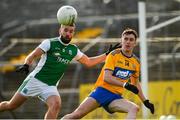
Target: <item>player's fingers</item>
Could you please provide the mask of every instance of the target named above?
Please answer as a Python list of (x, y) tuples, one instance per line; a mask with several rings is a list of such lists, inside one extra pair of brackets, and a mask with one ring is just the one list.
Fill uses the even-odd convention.
[(151, 109), (151, 113), (154, 114), (154, 105), (152, 105)]
[(16, 72), (21, 72), (21, 69), (17, 68), (19, 69), (16, 69)]
[(29, 72), (29, 70), (25, 71), (25, 72), (26, 76)]
[(116, 47), (116, 49), (119, 48), (123, 47), (122, 46), (120, 42)]

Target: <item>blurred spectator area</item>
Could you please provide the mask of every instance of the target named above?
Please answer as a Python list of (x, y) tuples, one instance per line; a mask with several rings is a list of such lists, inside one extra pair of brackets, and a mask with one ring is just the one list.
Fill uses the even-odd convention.
[[(134, 27), (138, 32), (138, 22), (137, 18), (138, 18), (137, 10), (138, 0), (126, 0), (126, 3), (122, 0), (89, 0), (85, 2), (82, 0), (31, 0), (26, 1), (22, 0), (13, 1), (11, 0), (1, 0), (0, 9), (0, 29), (1, 39), (8, 37), (18, 37), (39, 38), (52, 37), (58, 35), (57, 30), (59, 26), (56, 19), (56, 14), (58, 9), (63, 5), (71, 5), (75, 7), (78, 12), (77, 31), (81, 31), (86, 28), (93, 27), (99, 27), (106, 30), (106, 37), (113, 38), (119, 36), (119, 32), (121, 32), (124, 28), (129, 27)], [(147, 27), (149, 27), (179, 15), (180, 13), (179, 8), (180, 10), (180, 5), (178, 0), (166, 0), (166, 3), (164, 0), (146, 0), (147, 16)], [(176, 30), (177, 30), (180, 23), (178, 21), (177, 23), (170, 25), (168, 29), (166, 27), (159, 31), (159, 30), (150, 33), (157, 37), (166, 35), (167, 36), (175, 36), (178, 34)], [(160, 3), (161, 7), (158, 7)]]

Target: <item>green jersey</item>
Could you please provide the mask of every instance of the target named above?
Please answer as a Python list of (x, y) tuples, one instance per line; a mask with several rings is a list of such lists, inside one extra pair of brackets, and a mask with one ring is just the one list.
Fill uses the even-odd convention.
[(65, 44), (59, 39), (61, 38), (51, 38), (53, 39), (48, 39), (43, 41), (38, 47), (42, 49), (42, 50), (46, 53), (42, 55), (40, 60), (38, 64), (31, 74), (29, 74), (33, 76), (37, 79), (49, 85), (57, 85), (59, 80), (63, 77), (65, 71), (68, 65), (73, 59), (77, 60), (81, 58), (83, 54), (77, 47), (76, 45), (70, 44)]

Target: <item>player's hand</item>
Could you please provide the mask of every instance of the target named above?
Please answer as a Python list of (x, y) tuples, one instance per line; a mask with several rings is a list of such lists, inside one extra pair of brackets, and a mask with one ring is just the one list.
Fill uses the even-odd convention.
[(110, 45), (108, 50), (105, 54), (107, 55), (112, 51), (118, 48), (121, 48), (121, 44), (119, 43), (117, 43), (117, 44), (113, 46), (112, 44)]
[(131, 83), (126, 82), (123, 87), (132, 92), (135, 94), (138, 94), (139, 90), (138, 89), (135, 85), (129, 84)]
[(153, 115), (154, 113), (154, 105), (153, 104), (148, 101), (150, 100), (147, 100), (143, 101), (144, 105), (150, 110)]
[(25, 73), (27, 75), (29, 72), (29, 65), (27, 64), (26, 64), (19, 66), (16, 70), (16, 72)]

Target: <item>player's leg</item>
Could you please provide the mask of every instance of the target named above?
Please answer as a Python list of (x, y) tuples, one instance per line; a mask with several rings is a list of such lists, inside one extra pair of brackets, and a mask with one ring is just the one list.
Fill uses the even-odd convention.
[(0, 103), (0, 111), (8, 110), (12, 110), (17, 108), (18, 107), (26, 101), (28, 96), (31, 96), (27, 93), (32, 90), (29, 89), (30, 86), (34, 86), (34, 85), (31, 78), (28, 76), (23, 82), (17, 91), (11, 99), (10, 101), (4, 101)]
[(110, 111), (115, 112), (127, 112), (128, 114), (126, 119), (136, 119), (136, 115), (139, 110), (139, 107), (134, 103), (125, 99), (117, 99), (113, 101), (108, 105), (110, 106), (108, 106)]
[(61, 98), (58, 91), (56, 86), (48, 86), (47, 84), (41, 83), (42, 84), (41, 89), (42, 90), (40, 95), (38, 97), (45, 102), (48, 108), (46, 113), (44, 117), (44, 119), (56, 119), (58, 116), (59, 110), (60, 112), (61, 104)]
[(9, 110), (13, 110), (17, 108), (24, 103), (27, 99), (28, 98), (24, 96), (18, 92), (16, 92), (13, 97), (12, 97), (10, 101), (4, 101), (0, 103), (0, 113), (2, 111)]
[(96, 101), (95, 99), (91, 97), (87, 97), (79, 106), (75, 111), (69, 114), (65, 115), (62, 119), (79, 119), (83, 117), (92, 111), (100, 106)]
[(8, 110), (12, 110), (15, 109), (25, 102), (27, 99), (27, 95), (25, 94), (27, 91), (26, 87), (29, 80), (28, 76), (23, 82), (17, 91), (11, 99), (10, 101), (4, 101), (0, 103), (0, 111)]
[(58, 116), (59, 110), (60, 112), (61, 104), (61, 100), (60, 96), (54, 95), (52, 95), (48, 97), (46, 101), (46, 103), (48, 107), (48, 109), (46, 113), (44, 118), (47, 119), (56, 119)]

